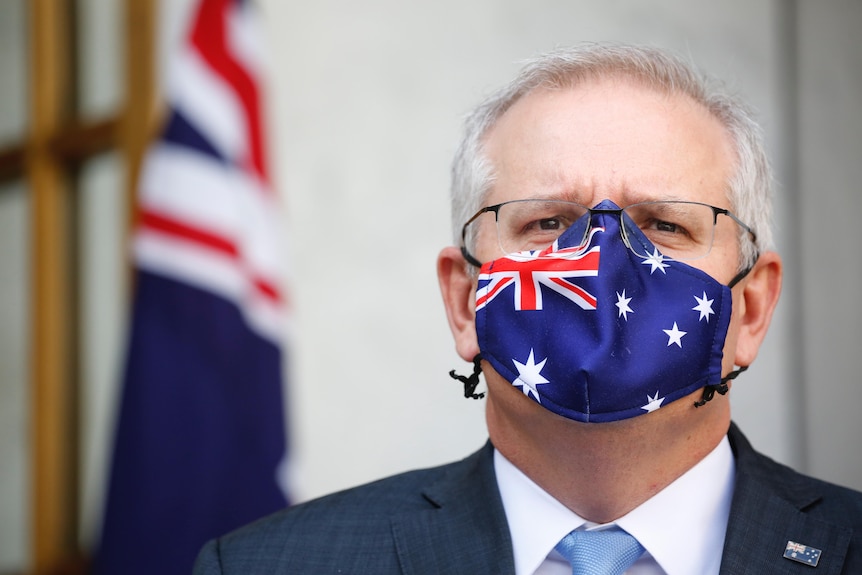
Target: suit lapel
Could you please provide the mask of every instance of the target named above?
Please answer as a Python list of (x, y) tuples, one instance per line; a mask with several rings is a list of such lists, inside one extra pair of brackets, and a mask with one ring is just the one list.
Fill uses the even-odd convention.
[(493, 449), (489, 443), (480, 451), (453, 468), (451, 472), (424, 491), (423, 495), (429, 503), (429, 508), (419, 512), (406, 513), (392, 519), (392, 531), (403, 573), (407, 575), (415, 573), (463, 573), (495, 575), (514, 572), (514, 563), (508, 527), (497, 486), (493, 466)]
[[(720, 571), (721, 575), (796, 573), (811, 575), (838, 575), (841, 571), (852, 534), (851, 529), (812, 518), (804, 510), (819, 500), (821, 495), (804, 476), (799, 475), (756, 453), (734, 425), (729, 435), (736, 456), (737, 478)], [(822, 550), (822, 554), (816, 568), (784, 558), (784, 552), (789, 541)]]

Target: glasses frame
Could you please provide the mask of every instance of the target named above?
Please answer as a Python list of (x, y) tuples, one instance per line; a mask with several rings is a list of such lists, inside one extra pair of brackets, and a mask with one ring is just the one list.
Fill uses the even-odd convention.
[[(527, 198), (529, 199), (511, 200), (488, 206), (482, 208), (466, 221), (462, 228), (460, 250), (465, 260), (470, 264), (476, 267), (482, 267), (482, 263), (468, 251), (466, 244), (467, 230), (470, 224), (486, 213), (493, 212), (495, 219), (495, 228), (499, 223), (499, 212), (502, 206), (515, 203), (538, 201), (546, 201), (572, 205), (583, 209), (591, 217), (596, 214), (614, 214), (620, 217), (625, 210), (635, 206), (669, 203), (681, 204), (700, 205), (710, 208), (713, 213), (713, 230), (717, 223), (719, 215), (724, 215), (730, 218), (748, 233), (752, 242), (756, 242), (756, 233), (729, 210), (701, 202), (681, 200), (660, 200), (640, 202), (621, 208), (589, 208), (578, 203), (564, 200), (556, 200), (540, 198)], [(634, 254), (638, 255), (631, 245), (625, 231), (625, 225), (620, 226), (622, 239), (625, 244)], [(698, 259), (709, 254), (712, 246), (710, 244), (710, 250)]]

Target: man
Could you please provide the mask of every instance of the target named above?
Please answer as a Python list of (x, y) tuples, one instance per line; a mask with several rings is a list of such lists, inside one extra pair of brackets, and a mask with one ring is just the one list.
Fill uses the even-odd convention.
[[(731, 421), (728, 391), (733, 379), (754, 361), (780, 293), (782, 264), (770, 247), (770, 177), (757, 127), (738, 102), (709, 90), (682, 62), (655, 50), (624, 46), (591, 45), (550, 53), (530, 63), (515, 81), (480, 105), (470, 118), (453, 170), (453, 217), (459, 246), (443, 249), (437, 262), (441, 288), (458, 355), (480, 367), (487, 384), (486, 414), (490, 443), (476, 454), (448, 466), (404, 474), (297, 506), (208, 544), (199, 558), (196, 573), (660, 573), (675, 574), (804, 573), (862, 573), (862, 494), (803, 476), (756, 453)], [(464, 379), (466, 395), (475, 395), (475, 376)]]

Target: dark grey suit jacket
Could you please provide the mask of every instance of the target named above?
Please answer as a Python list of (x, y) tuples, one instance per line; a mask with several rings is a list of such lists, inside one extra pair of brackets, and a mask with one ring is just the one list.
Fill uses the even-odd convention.
[[(439, 574), (500, 575), (514, 572), (511, 540), (493, 469), (492, 448), (489, 444), (475, 454), (459, 462), (432, 469), (409, 472), (289, 508), (205, 545), (195, 567), (195, 575), (320, 574)], [(721, 574), (800, 574), (805, 575), (862, 574), (862, 494), (801, 475), (754, 451), (740, 431), (733, 425), (728, 433), (737, 463), (736, 485), (722, 559)], [(819, 565), (815, 568), (783, 558), (788, 540), (822, 550)]]

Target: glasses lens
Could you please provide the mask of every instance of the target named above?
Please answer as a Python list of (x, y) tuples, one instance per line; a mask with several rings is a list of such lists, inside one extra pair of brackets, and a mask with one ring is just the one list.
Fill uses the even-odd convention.
[(550, 246), (575, 222), (589, 211), (586, 207), (571, 202), (548, 200), (521, 200), (506, 203), (500, 206), (497, 217), (497, 228), (500, 247), (506, 254), (545, 249)]
[(630, 231), (632, 222), (648, 240), (665, 256), (678, 260), (692, 260), (707, 256), (713, 244), (715, 215), (711, 206), (690, 202), (664, 201), (633, 204), (623, 209), (624, 214), (630, 218), (631, 222), (625, 222), (623, 228), (632, 251), (640, 257), (650, 257), (654, 251)]

